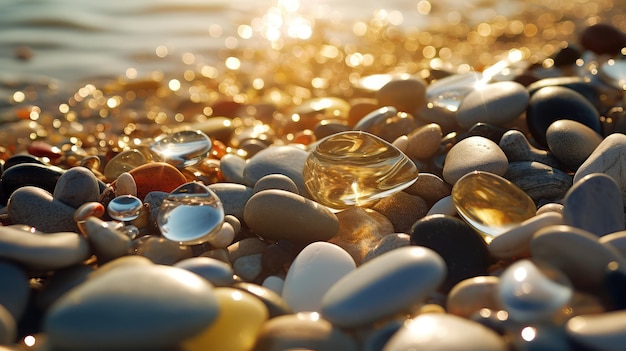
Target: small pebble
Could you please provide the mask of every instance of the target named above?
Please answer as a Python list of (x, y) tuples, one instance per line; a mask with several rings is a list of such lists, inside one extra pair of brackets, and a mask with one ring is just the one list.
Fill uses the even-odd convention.
[(290, 178), (285, 175), (281, 174), (270, 174), (259, 179), (254, 185), (253, 189), (253, 193), (257, 193), (263, 190), (276, 189), (288, 191), (293, 193), (298, 194), (298, 188), (296, 184)]
[(528, 103), (529, 97), (528, 92), (524, 86), (518, 83), (510, 81), (501, 81), (477, 87), (464, 97), (457, 112), (456, 118), (459, 125), (466, 129), (477, 123), (481, 122), (500, 126), (512, 121), (523, 114)]
[(504, 175), (508, 167), (508, 159), (500, 147), (492, 141), (486, 138), (478, 136), (473, 136), (462, 140), (453, 146), (446, 156), (443, 171), (443, 179), (448, 183), (452, 185), (459, 179), (466, 174), (476, 170), (490, 172), (500, 176)]
[(433, 156), (439, 149), (442, 136), (442, 129), (438, 124), (430, 123), (430, 124), (420, 127), (411, 132), (407, 136), (407, 143), (405, 153), (408, 156), (413, 159), (426, 159)]
[(626, 342), (626, 328), (623, 322), (626, 315), (626, 310), (620, 310), (599, 314), (579, 315), (567, 321), (565, 328), (568, 336), (578, 343), (590, 349), (596, 350), (619, 351), (623, 349), (623, 346)]
[(196, 274), (203, 278), (216, 287), (226, 287), (230, 286), (235, 282), (233, 269), (231, 265), (222, 261), (213, 258), (205, 257), (191, 257), (193, 258), (184, 259), (173, 264), (174, 267), (181, 268)]
[(109, 223), (95, 217), (90, 217), (85, 220), (84, 227), (84, 233), (88, 240), (94, 253), (97, 258), (99, 264), (103, 264), (119, 257), (126, 255), (129, 251), (132, 245), (131, 240), (127, 235), (113, 227)]
[(478, 276), (463, 280), (455, 285), (450, 291), (447, 297), (446, 304), (447, 311), (452, 314), (469, 319), (476, 313), (485, 308), (496, 310), (502, 309), (502, 305), (497, 296), (497, 291), (499, 283), (499, 277), (495, 276)]
[(243, 175), (246, 185), (253, 186), (258, 180), (267, 175), (274, 174), (283, 174), (291, 178), (298, 187), (300, 194), (306, 194), (302, 172), (308, 155), (307, 151), (291, 146), (277, 146), (267, 148), (259, 152), (249, 159), (243, 171)]
[(603, 140), (599, 134), (587, 126), (575, 121), (569, 120), (559, 120), (552, 123), (546, 131), (546, 138), (547, 144), (552, 154), (568, 168), (575, 171), (592, 153), (595, 149)]
[(593, 173), (603, 173), (608, 175), (613, 178), (618, 185), (622, 192), (622, 196), (626, 197), (626, 164), (623, 157), (626, 147), (626, 135), (619, 133), (615, 133), (606, 137), (596, 148), (586, 160), (578, 169), (575, 174), (573, 179), (574, 183), (586, 176)]

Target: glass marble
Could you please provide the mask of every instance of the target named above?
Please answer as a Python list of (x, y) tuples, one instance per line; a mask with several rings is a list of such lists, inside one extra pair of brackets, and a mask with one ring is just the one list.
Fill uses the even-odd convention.
[(484, 236), (486, 241), (490, 242), (491, 238), (509, 230), (535, 215), (537, 210), (534, 201), (521, 189), (506, 179), (492, 173), (481, 171), (474, 171), (463, 176), (453, 186), (451, 195), (458, 213), (468, 224)]
[(498, 292), (498, 296), (503, 306), (511, 319), (521, 322), (527, 322), (544, 320), (551, 317), (568, 303), (573, 294), (573, 289), (571, 283), (564, 274), (553, 267), (526, 259), (522, 259), (509, 266), (500, 277)]
[(415, 164), (399, 150), (389, 143), (372, 134), (360, 131), (348, 131), (333, 135), (321, 141), (309, 155), (304, 167), (303, 174), (305, 185), (309, 193), (316, 201), (333, 209), (343, 209), (353, 206), (362, 206), (389, 195), (402, 190), (414, 183), (418, 176), (419, 172)]
[(111, 218), (121, 221), (131, 221), (138, 218), (143, 206), (143, 202), (135, 196), (129, 195), (122, 195), (114, 198), (108, 203), (107, 208), (107, 212)]
[(202, 160), (207, 157), (212, 147), (212, 140), (205, 134), (198, 130), (185, 130), (158, 136), (150, 146), (150, 150), (160, 157), (162, 161), (169, 163), (178, 168), (182, 168), (194, 165), (198, 163)]
[(207, 187), (199, 183), (194, 182), (190, 182), (182, 185), (171, 192), (164, 200), (159, 210), (157, 217), (157, 223), (163, 236), (168, 239), (184, 245), (196, 245), (206, 242), (220, 231), (224, 218), (224, 211), (222, 203), (217, 195)]

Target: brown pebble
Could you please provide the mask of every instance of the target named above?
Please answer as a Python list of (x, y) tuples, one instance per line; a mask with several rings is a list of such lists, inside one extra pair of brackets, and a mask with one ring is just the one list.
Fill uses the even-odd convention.
[(423, 199), (431, 206), (438, 201), (451, 194), (451, 186), (438, 176), (431, 173), (420, 173), (417, 180), (410, 186), (404, 190), (409, 194), (421, 197)]
[(425, 101), (426, 82), (422, 78), (415, 76), (408, 76), (410, 77), (401, 76), (401, 78), (394, 79), (390, 81), (378, 90), (376, 94), (378, 101), (381, 106), (392, 106), (402, 112), (413, 113), (420, 107), (424, 105)]
[[(137, 189), (137, 197), (140, 199), (144, 199), (147, 194), (152, 191), (160, 191), (168, 193), (172, 191), (181, 185), (187, 182), (187, 180), (183, 174), (175, 167), (167, 163), (157, 162), (153, 162), (142, 165), (129, 171), (135, 181)], [(111, 185), (115, 187), (115, 181)]]
[(428, 205), (425, 200), (418, 196), (411, 195), (405, 192), (397, 192), (378, 201), (372, 208), (374, 210), (384, 215), (390, 220), (393, 225), (395, 232), (402, 233), (408, 233), (412, 225), (418, 220), (426, 215), (430, 207)]

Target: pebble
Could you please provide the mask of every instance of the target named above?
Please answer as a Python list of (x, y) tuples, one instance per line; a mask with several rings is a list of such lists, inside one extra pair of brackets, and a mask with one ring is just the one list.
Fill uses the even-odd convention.
[(423, 199), (431, 206), (438, 201), (451, 194), (451, 186), (438, 176), (435, 174), (425, 172), (421, 172), (415, 182), (403, 191), (409, 194), (421, 197)]
[(235, 274), (243, 279), (247, 281), (255, 281), (257, 277), (261, 274), (262, 270), (262, 253), (258, 253), (240, 257), (233, 261), (233, 269)]
[(611, 233), (603, 236), (599, 238), (599, 242), (603, 244), (609, 244), (618, 250), (626, 260), (626, 231), (619, 231), (617, 232)]
[(546, 139), (548, 147), (553, 155), (566, 166), (570, 169), (575, 171), (588, 158), (603, 139), (600, 135), (590, 128), (583, 124), (572, 120), (557, 120), (550, 125), (546, 131)]
[(110, 160), (106, 164), (103, 171), (103, 174), (108, 181), (113, 181), (119, 177), (122, 173), (129, 172), (134, 169), (147, 164), (147, 160), (143, 153), (135, 149), (131, 149), (129, 150), (123, 151), (116, 155)]
[(236, 235), (235, 229), (229, 222), (224, 222), (219, 230), (215, 233), (208, 237), (207, 241), (211, 246), (212, 248), (216, 249), (225, 248), (229, 246), (233, 241)]
[(282, 174), (270, 174), (259, 179), (255, 184), (253, 188), (253, 194), (263, 190), (276, 189), (288, 191), (293, 193), (298, 194), (298, 188), (296, 184), (288, 177)]
[[(102, 273), (107, 270), (101, 271), (87, 264), (80, 264), (57, 270), (53, 276), (46, 279), (45, 285), (38, 290), (34, 297), (35, 305), (38, 309), (47, 311), (59, 298), (74, 288), (86, 281)], [(99, 267), (107, 267), (107, 264), (105, 264)], [(132, 257), (140, 258), (139, 256), (125, 256)], [(149, 263), (151, 262), (146, 259)]]
[(67, 232), (45, 233), (33, 230), (29, 227), (13, 226), (0, 226), (0, 258), (8, 260), (19, 264), (28, 269), (39, 271), (48, 271), (67, 267), (81, 262), (87, 259), (91, 254), (89, 245), (87, 239), (74, 232)]
[(213, 258), (205, 257), (194, 257), (190, 258), (184, 259), (173, 264), (174, 267), (181, 268), (196, 274), (203, 278), (216, 287), (226, 287), (230, 286), (235, 282), (233, 269), (231, 265), (222, 261)]
[(50, 193), (53, 192), (57, 182), (64, 172), (58, 168), (36, 163), (19, 163), (4, 169), (0, 178), (0, 204), (6, 205), (10, 196), (17, 190), (25, 186), (34, 186), (45, 190)]
[[(555, 86), (564, 87), (575, 91), (583, 96), (595, 106), (600, 106), (600, 93), (597, 87), (585, 77), (573, 76), (561, 76), (559, 77), (550, 77), (541, 79), (529, 85), (527, 88), (531, 96), (540, 89), (546, 87)], [(580, 54), (576, 59), (576, 60), (580, 58)]]
[(564, 225), (546, 226), (536, 232), (530, 242), (530, 251), (532, 259), (543, 260), (565, 273), (571, 281), (575, 288), (585, 291), (597, 291), (603, 287), (606, 267), (610, 262), (615, 261), (621, 265), (625, 264), (624, 259), (614, 247), (601, 244), (598, 240), (597, 236), (582, 229)]
[(132, 247), (131, 239), (127, 235), (118, 230), (107, 222), (95, 217), (88, 217), (84, 223), (84, 233), (88, 240), (92, 250), (99, 264), (103, 264), (119, 257), (126, 255)]
[(231, 215), (239, 219), (243, 219), (244, 208), (249, 199), (254, 193), (253, 188), (241, 184), (231, 183), (213, 183), (206, 187), (215, 193), (222, 203), (223, 209), (225, 215)]
[(412, 159), (427, 159), (433, 156), (439, 149), (442, 136), (442, 129), (437, 123), (431, 123), (424, 126), (422, 126), (414, 130), (407, 135), (407, 144), (404, 153)]
[(426, 349), (431, 350), (467, 350), (500, 351), (509, 350), (503, 338), (493, 331), (473, 321), (450, 314), (436, 313), (424, 313), (410, 320), (396, 332), (382, 350), (387, 351), (400, 351)]
[(460, 141), (451, 148), (446, 157), (443, 169), (443, 179), (448, 183), (452, 185), (466, 174), (476, 170), (489, 172), (500, 176), (504, 175), (508, 167), (508, 159), (500, 147), (492, 141), (486, 138), (478, 136), (473, 136)]
[(284, 315), (273, 318), (265, 322), (257, 337), (257, 341), (252, 351), (273, 351), (296, 350), (337, 351), (337, 350), (348, 351), (358, 351), (357, 343), (346, 333), (315, 312), (300, 312), (300, 313)]
[(192, 250), (189, 246), (181, 245), (179, 243), (160, 237), (146, 235), (134, 240), (130, 252), (147, 258), (156, 264), (171, 265), (179, 261), (193, 256)]
[(313, 201), (296, 194), (282, 190), (271, 189), (259, 192), (250, 197), (244, 208), (244, 221), (253, 232), (267, 240), (274, 241), (283, 239), (304, 244), (332, 238), (338, 232), (339, 224), (336, 215), (326, 208)]
[(603, 173), (608, 175), (613, 178), (618, 185), (622, 192), (622, 196), (626, 197), (626, 163), (623, 157), (626, 147), (626, 135), (619, 133), (614, 133), (604, 138), (604, 139), (586, 160), (578, 169), (574, 175), (573, 181), (576, 183), (581, 179), (586, 176), (593, 173)]
[(54, 199), (74, 208), (78, 208), (85, 203), (98, 201), (100, 194), (100, 190), (97, 178), (91, 171), (83, 167), (74, 167), (64, 172), (59, 178), (52, 194)]
[(543, 148), (547, 148), (546, 133), (549, 126), (555, 121), (565, 119), (576, 121), (588, 127), (600, 135), (601, 127), (599, 114), (595, 107), (582, 95), (571, 89), (559, 86), (550, 86), (539, 89), (529, 100), (527, 111), (527, 126), (535, 142)]
[(242, 184), (244, 183), (244, 177), (243, 173), (247, 163), (245, 159), (237, 155), (233, 154), (225, 154), (220, 160), (220, 171), (227, 182)]
[(34, 227), (39, 231), (52, 233), (61, 231), (76, 232), (78, 231), (76, 222), (74, 220), (74, 215), (76, 208), (70, 206), (54, 198), (53, 195), (44, 189), (33, 186), (25, 186), (16, 190), (11, 196), (7, 205), (8, 216), (13, 224), (27, 224)]
[(391, 106), (384, 106), (370, 112), (366, 114), (360, 119), (357, 122), (353, 127), (352, 130), (359, 130), (368, 132), (372, 133), (375, 127), (379, 125), (384, 125), (387, 120), (397, 115), (398, 111), (395, 107)]
[[(159, 162), (152, 162), (148, 163), (143, 163), (137, 167), (127, 171), (135, 180), (137, 187), (137, 197), (143, 200), (149, 192), (158, 191), (169, 193), (181, 185), (187, 182), (185, 176), (175, 167), (167, 163)], [(111, 185), (115, 187), (115, 181)], [(118, 175), (113, 179), (117, 179)]]
[(453, 217), (458, 215), (458, 213), (452, 197), (453, 196), (449, 195), (441, 199), (434, 204), (433, 205), (426, 215), (427, 216), (438, 214), (447, 215)]
[(115, 193), (116, 196), (127, 195), (137, 196), (137, 186), (135, 180), (131, 174), (127, 172), (123, 172), (115, 181), (116, 182)]
[(428, 211), (429, 207), (425, 200), (424, 200), (418, 196), (411, 195), (402, 191), (383, 198), (374, 204), (371, 208), (387, 217), (391, 222), (394, 228), (394, 231), (399, 233), (408, 232), (413, 224), (419, 219), (424, 217)]
[[(51, 347), (67, 350), (109, 350), (156, 349), (175, 346), (180, 342), (199, 333), (214, 323), (221, 309), (213, 287), (200, 277), (183, 269), (159, 265), (121, 267), (103, 274), (80, 285), (61, 297), (46, 314), (43, 328), (47, 334)], [(92, 318), (95, 314), (99, 318)]]
[(338, 246), (327, 242), (315, 242), (306, 246), (297, 256), (291, 265), (287, 273), (282, 290), (282, 296), (294, 312), (319, 312), (322, 298), (325, 292), (341, 278), (356, 268), (353, 258), (344, 250)]
[(14, 321), (19, 321), (22, 317), (27, 308), (31, 294), (29, 283), (29, 277), (24, 269), (17, 263), (2, 259), (0, 262), (0, 286), (4, 288), (0, 288), (0, 306), (11, 315)]
[(558, 169), (539, 162), (511, 162), (508, 167), (507, 171), (503, 176), (522, 190), (537, 204), (547, 201), (557, 201), (561, 200), (572, 185), (572, 176)]
[(380, 88), (376, 93), (376, 97), (380, 105), (385, 106), (394, 106), (398, 111), (412, 113), (425, 103), (425, 95), (427, 84), (423, 79), (417, 76), (403, 75), (391, 80)]
[(444, 280), (446, 268), (444, 260), (435, 252), (425, 247), (410, 246), (396, 249), (365, 263), (336, 282), (324, 295), (321, 305), (321, 316), (339, 327), (356, 327), (370, 324), (395, 314), (409, 311), (414, 305), (436, 290)]
[(462, 280), (453, 287), (448, 294), (446, 301), (446, 309), (448, 313), (469, 319), (476, 313), (485, 308), (496, 310), (502, 309), (502, 305), (497, 295), (499, 283), (499, 276), (478, 276)]
[(599, 23), (586, 27), (581, 33), (579, 39), (581, 46), (598, 54), (605, 54), (614, 55), (619, 53), (626, 44), (626, 34), (616, 27), (607, 23)]
[(563, 216), (560, 212), (549, 211), (544, 213), (538, 214), (526, 220), (509, 230), (504, 232), (497, 236), (493, 237), (488, 247), (490, 254), (494, 257), (500, 259), (511, 259), (530, 256), (530, 249), (529, 245), (534, 233), (543, 228), (548, 226), (564, 224)]
[(410, 245), (410, 235), (403, 233), (396, 233), (392, 234), (387, 234), (376, 244), (372, 250), (367, 253), (363, 259), (363, 262), (366, 262), (385, 253), (398, 248), (408, 246)]
[(576, 342), (590, 349), (596, 350), (617, 351), (622, 350), (623, 346), (626, 342), (626, 328), (623, 322), (626, 315), (626, 310), (619, 310), (598, 314), (580, 315), (574, 317), (567, 321), (565, 328), (567, 335)]
[(416, 222), (410, 230), (411, 244), (431, 249), (444, 259), (447, 273), (440, 289), (445, 292), (449, 291), (452, 287), (461, 281), (468, 278), (487, 275), (487, 269), (490, 263), (487, 245), (482, 236), (475, 231), (463, 221), (457, 218), (444, 215), (429, 215)]
[(476, 87), (464, 97), (458, 109), (456, 117), (458, 124), (462, 127), (467, 129), (477, 123), (481, 122), (500, 126), (505, 125), (521, 116), (525, 112), (529, 99), (529, 94), (525, 87), (517, 82), (509, 81), (501, 81)]
[(626, 230), (624, 219), (624, 204), (622, 195), (619, 187), (611, 177), (602, 173), (593, 173), (582, 178), (571, 187), (566, 194), (563, 200), (563, 214), (564, 224), (583, 229), (600, 237), (615, 232)]
[(253, 295), (243, 290), (227, 287), (222, 287), (214, 289), (214, 295), (220, 310), (215, 321), (198, 334), (184, 341), (181, 346), (182, 351), (203, 351), (208, 349), (215, 350), (244, 351), (250, 350), (254, 345), (258, 334), (264, 323), (269, 317), (267, 309), (263, 303)]
[(283, 174), (291, 178), (298, 187), (300, 194), (307, 194), (306, 189), (304, 185), (303, 172), (304, 165), (309, 154), (305, 151), (299, 148), (291, 146), (277, 146), (273, 147), (269, 147), (259, 152), (249, 159), (244, 169), (243, 175), (246, 185), (253, 186), (258, 180), (267, 175), (274, 174)]

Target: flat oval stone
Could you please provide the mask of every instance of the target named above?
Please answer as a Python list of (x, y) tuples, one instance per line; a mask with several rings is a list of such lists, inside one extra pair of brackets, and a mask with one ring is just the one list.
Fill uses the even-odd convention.
[(273, 146), (262, 150), (249, 159), (243, 173), (244, 179), (246, 185), (253, 186), (261, 177), (271, 174), (284, 174), (293, 180), (296, 184), (301, 194), (306, 194), (302, 172), (307, 158), (309, 154), (302, 149), (291, 146)]
[(433, 350), (462, 350), (503, 351), (508, 350), (506, 343), (497, 333), (482, 325), (467, 319), (450, 314), (436, 313), (424, 313), (410, 320), (394, 334), (384, 347), (382, 351)]
[(91, 254), (89, 245), (86, 239), (80, 235), (74, 232), (62, 232), (45, 234), (41, 232), (20, 229), (14, 226), (0, 226), (0, 257), (20, 264), (29, 269), (44, 271), (59, 269), (79, 263), (87, 259)]
[(583, 229), (600, 237), (607, 234), (620, 231), (626, 229), (624, 221), (624, 204), (622, 195), (619, 187), (615, 181), (608, 175), (601, 173), (593, 173), (582, 178), (571, 187), (566, 194), (563, 200), (563, 214), (564, 224)]
[(246, 160), (238, 155), (232, 154), (225, 154), (220, 160), (220, 171), (227, 182), (237, 183), (241, 184), (244, 183), (244, 178), (243, 173), (246, 166)]
[[(541, 79), (529, 85), (527, 88), (531, 96), (540, 89), (549, 86), (558, 86), (571, 89), (577, 92), (583, 96), (595, 106), (600, 106), (600, 92), (598, 88), (594, 86), (594, 83), (590, 82), (588, 78), (577, 76), (560, 76), (558, 77), (550, 77)], [(576, 59), (580, 58), (579, 55)]]
[(357, 343), (346, 333), (323, 318), (317, 313), (313, 312), (301, 312), (296, 314), (290, 314), (276, 317), (269, 320), (264, 324), (258, 335), (256, 344), (253, 351), (274, 351), (297, 350), (335, 351), (339, 350), (346, 351), (358, 351)]
[(406, 155), (413, 159), (426, 159), (432, 157), (438, 150), (440, 146), (442, 136), (442, 129), (437, 123), (431, 123), (414, 130), (407, 135)]
[(343, 209), (353, 206), (362, 206), (402, 190), (414, 182), (419, 172), (414, 163), (405, 155), (391, 144), (376, 136), (365, 132), (357, 131), (350, 131), (333, 135), (321, 141), (310, 154), (307, 159), (303, 172), (307, 193), (319, 203), (335, 209)]
[(495, 276), (478, 276), (463, 280), (454, 286), (450, 291), (447, 297), (446, 304), (446, 310), (450, 313), (468, 319), (477, 312), (484, 308), (495, 310), (501, 310), (502, 306), (497, 296), (497, 291), (499, 283), (499, 277)]
[(255, 184), (253, 188), (254, 193), (264, 190), (272, 189), (276, 189), (288, 191), (298, 194), (298, 189), (296, 184), (288, 177), (282, 174), (270, 174), (259, 179)]
[(626, 152), (626, 135), (619, 133), (615, 133), (606, 137), (578, 169), (575, 174), (573, 180), (575, 183), (587, 175), (594, 173), (605, 173), (615, 180), (622, 192), (622, 196), (626, 197), (626, 161), (623, 156)]
[(380, 88), (376, 93), (376, 97), (380, 105), (385, 106), (393, 106), (399, 110), (399, 111), (413, 113), (416, 109), (425, 103), (425, 95), (427, 83), (420, 77), (412, 75), (408, 76), (403, 75), (391, 80)]
[(528, 257), (530, 254), (530, 242), (535, 232), (547, 226), (558, 225), (564, 224), (562, 213), (551, 211), (534, 216), (524, 221), (517, 226), (494, 237), (489, 244), (488, 248), (491, 255), (496, 258), (501, 259), (507, 259), (523, 257)]
[(31, 163), (21, 163), (5, 169), (0, 178), (0, 204), (6, 205), (9, 198), (15, 190), (25, 186), (35, 186), (51, 193), (53, 192), (57, 182), (63, 173), (62, 169), (41, 164)]
[(213, 286), (220, 287), (225, 287), (230, 286), (235, 282), (234, 277), (234, 272), (231, 265), (222, 261), (213, 258), (205, 257), (193, 257), (176, 262), (173, 266), (187, 270), (200, 276), (210, 282)]
[(436, 174), (421, 172), (419, 175), (417, 181), (403, 191), (407, 192), (407, 193), (418, 196), (425, 200), (430, 205), (431, 205), (445, 197), (451, 195), (451, 186), (438, 176)]
[(90, 217), (85, 220), (83, 226), (85, 235), (91, 244), (91, 248), (96, 256), (99, 264), (103, 264), (116, 258), (126, 255), (132, 246), (130, 237), (112, 226), (107, 222), (95, 217)]
[(0, 260), (0, 286), (1, 286), (6, 288), (0, 289), (0, 306), (3, 306), (15, 321), (19, 321), (22, 317), (28, 305), (31, 292), (29, 284), (29, 277), (23, 269), (16, 263), (5, 260)]
[(73, 167), (64, 172), (59, 178), (52, 194), (54, 199), (74, 208), (78, 208), (85, 203), (98, 201), (100, 194), (100, 190), (98, 180), (93, 172), (84, 167)]
[(187, 351), (221, 350), (238, 351), (248, 351), (254, 346), (258, 334), (263, 324), (268, 318), (268, 311), (264, 304), (253, 295), (241, 290), (227, 287), (215, 288), (214, 294), (219, 306), (219, 313), (216, 320), (198, 334), (182, 342), (182, 350)]
[[(134, 177), (137, 187), (137, 197), (143, 200), (148, 193), (154, 191), (171, 192), (179, 186), (187, 182), (185, 176), (175, 167), (167, 163), (161, 162), (151, 162), (139, 166), (127, 172)], [(115, 186), (114, 182), (111, 186)]]
[(543, 260), (565, 273), (576, 288), (586, 291), (595, 291), (603, 286), (607, 266), (610, 262), (615, 261), (622, 266), (626, 263), (618, 251), (613, 247), (599, 243), (597, 236), (582, 229), (564, 225), (556, 225), (542, 228), (535, 233), (530, 243), (531, 257), (538, 260)]
[(264, 190), (253, 195), (245, 205), (243, 217), (245, 222), (250, 228), (254, 232), (267, 240), (274, 241), (284, 239), (299, 243), (308, 243), (327, 240), (331, 238), (337, 233), (339, 226), (337, 218), (331, 211), (315, 202), (293, 193), (281, 190)]
[(521, 259), (507, 267), (501, 275), (498, 288), (498, 297), (511, 319), (525, 323), (546, 321), (569, 302), (573, 294), (573, 290), (570, 282), (562, 273), (552, 267), (525, 259)]
[(543, 201), (556, 201), (561, 200), (572, 184), (572, 176), (558, 169), (542, 163), (536, 162), (510, 162), (507, 171), (503, 176), (522, 190), (537, 204)]
[(115, 196), (128, 195), (137, 196), (137, 186), (135, 180), (131, 174), (127, 172), (123, 172), (115, 181), (116, 183), (115, 192)]
[(244, 207), (247, 202), (254, 193), (253, 188), (241, 184), (233, 183), (215, 183), (207, 186), (210, 190), (214, 192), (220, 200), (221, 200), (225, 215), (231, 215), (239, 219), (243, 219)]
[(450, 184), (453, 184), (466, 174), (476, 170), (489, 172), (502, 176), (507, 171), (508, 165), (508, 160), (500, 147), (492, 141), (486, 138), (478, 136), (472, 136), (460, 141), (451, 148), (446, 157), (443, 169), (443, 179)]
[[(53, 347), (68, 350), (98, 350), (158, 349), (168, 346), (172, 347), (207, 328), (217, 319), (220, 309), (213, 287), (199, 276), (182, 269), (160, 265), (120, 267), (76, 287), (59, 299), (46, 314), (43, 328), (47, 334), (49, 342)], [(100, 318), (92, 318), (95, 314)]]
[(527, 123), (529, 130), (532, 135), (534, 140), (542, 147), (547, 147), (546, 132), (549, 126), (554, 122), (558, 120), (566, 119), (580, 122), (599, 134), (602, 132), (598, 111), (585, 97), (571, 89), (558, 86), (550, 86), (539, 89), (530, 99), (527, 110)]
[(590, 128), (578, 122), (569, 120), (558, 120), (551, 124), (546, 131), (546, 138), (547, 144), (550, 150), (555, 157), (571, 170), (576, 170), (588, 158), (603, 139), (600, 135)]
[(514, 120), (523, 114), (526, 109), (529, 98), (529, 94), (525, 87), (517, 82), (509, 81), (501, 81), (477, 87), (464, 97), (457, 112), (456, 118), (459, 125), (464, 128), (469, 128), (473, 125), (480, 122), (501, 126), (506, 124)]
[(429, 215), (417, 221), (410, 230), (411, 244), (429, 248), (438, 254), (445, 262), (448, 271), (441, 287), (442, 291), (449, 291), (454, 285), (463, 280), (471, 277), (487, 275), (489, 260), (487, 245), (481, 236), (463, 221), (454, 217), (443, 215)]
[(620, 310), (597, 314), (589, 314), (576, 316), (567, 321), (565, 328), (568, 337), (590, 349), (612, 351), (619, 351), (623, 349), (623, 346), (626, 342), (626, 327), (623, 322), (626, 317), (626, 310)]
[(322, 300), (321, 315), (335, 325), (342, 327), (355, 327), (369, 324), (388, 316), (405, 311), (439, 287), (445, 277), (445, 263), (439, 255), (428, 248), (411, 246), (393, 250), (365, 263), (339, 280), (327, 291)]
[(356, 264), (350, 255), (344, 250), (336, 245), (325, 242), (315, 242), (306, 246), (298, 255), (292, 263), (287, 273), (283, 287), (282, 296), (294, 312), (319, 312), (322, 298), (325, 292), (341, 278), (356, 268)]
[(70, 232), (79, 232), (78, 228), (74, 218), (74, 214), (76, 209), (54, 199), (51, 193), (41, 188), (33, 186), (25, 186), (16, 190), (11, 196), (7, 205), (7, 211), (10, 219), (13, 224), (23, 224), (34, 227), (39, 231), (49, 233), (65, 231)]
[(485, 235), (487, 241), (516, 226), (535, 215), (536, 209), (534, 202), (526, 193), (505, 178), (486, 172), (475, 171), (467, 174), (457, 181), (452, 188), (452, 198), (459, 214), (468, 224), (479, 232)]

